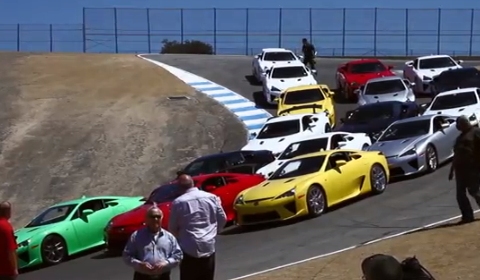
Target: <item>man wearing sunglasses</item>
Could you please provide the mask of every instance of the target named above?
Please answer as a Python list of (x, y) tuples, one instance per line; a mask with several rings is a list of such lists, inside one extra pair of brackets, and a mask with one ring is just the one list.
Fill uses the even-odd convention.
[(135, 269), (133, 280), (170, 280), (170, 271), (179, 264), (183, 257), (183, 253), (175, 237), (169, 232), (161, 228), (163, 212), (155, 205), (148, 209), (145, 221), (145, 227), (134, 232), (127, 243), (123, 253), (123, 258), (126, 263)]

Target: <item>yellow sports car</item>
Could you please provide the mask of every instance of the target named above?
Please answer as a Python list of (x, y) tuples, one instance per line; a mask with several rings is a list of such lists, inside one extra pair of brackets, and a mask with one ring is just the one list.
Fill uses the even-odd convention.
[(316, 85), (311, 85), (294, 87), (286, 89), (276, 100), (278, 104), (277, 115), (280, 116), (295, 114), (315, 113), (326, 112), (329, 114), (330, 123), (334, 126), (335, 124), (335, 114), (333, 98), (334, 93), (327, 85), (321, 84)]
[(238, 225), (243, 226), (286, 220), (305, 215), (312, 217), (320, 216), (329, 207), (366, 193), (382, 193), (386, 188), (390, 176), (386, 158), (381, 152), (375, 151), (341, 150), (329, 150), (300, 156), (286, 162), (267, 180), (258, 185), (243, 191), (236, 197), (234, 205)]

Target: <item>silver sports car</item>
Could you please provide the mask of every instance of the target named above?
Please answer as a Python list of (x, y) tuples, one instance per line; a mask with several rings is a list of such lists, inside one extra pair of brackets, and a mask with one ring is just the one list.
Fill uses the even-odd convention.
[(444, 162), (453, 156), (453, 146), (456, 138), (460, 133), (455, 126), (455, 117), (441, 114), (433, 115), (421, 116), (400, 120), (393, 123), (385, 130), (374, 144), (370, 146), (368, 150), (375, 151), (381, 151), (386, 157), (389, 165), (391, 177), (405, 176), (425, 171), (432, 172), (436, 170), (439, 164)]
[(408, 101), (415, 102), (415, 96), (413, 91), (412, 86), (408, 80), (404, 80), (397, 76), (389, 76), (387, 77), (381, 77), (368, 80), (366, 84), (355, 92), (358, 96), (358, 100), (357, 104), (360, 106), (372, 103), (382, 102), (389, 101), (397, 101), (404, 102)]

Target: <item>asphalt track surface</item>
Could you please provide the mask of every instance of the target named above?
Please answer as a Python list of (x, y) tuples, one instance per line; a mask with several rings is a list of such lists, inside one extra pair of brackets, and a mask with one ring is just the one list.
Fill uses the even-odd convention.
[[(418, 227), (459, 214), (456, 206), (454, 184), (447, 180), (448, 168), (444, 166), (434, 173), (391, 183), (384, 194), (354, 202), (334, 210), (316, 219), (298, 221), (293, 223), (264, 227), (248, 232), (233, 229), (218, 237), (217, 247), (217, 279), (224, 280), (236, 277), (337, 250), (384, 236)], [(246, 78), (251, 72), (251, 58), (238, 56), (187, 56), (165, 55), (149, 57), (209, 79), (249, 98), (254, 101), (262, 87), (251, 85)], [(50, 279), (63, 280), (97, 280), (110, 279), (123, 280), (132, 279), (132, 270), (124, 265), (119, 257), (107, 258), (100, 252), (97, 252), (75, 258), (59, 265), (40, 269), (23, 274), (18, 278), (28, 280)], [(320, 59), (317, 65), (319, 81), (335, 88), (334, 76), (337, 65), (346, 59)], [(344, 116), (347, 110), (355, 109), (355, 104), (336, 104), (336, 113), (338, 118)], [(401, 70), (402, 61), (384, 61)], [(172, 279), (178, 279), (178, 270), (174, 270)], [(479, 65), (480, 62), (469, 62), (465, 65)], [(423, 103), (429, 99), (418, 100)]]

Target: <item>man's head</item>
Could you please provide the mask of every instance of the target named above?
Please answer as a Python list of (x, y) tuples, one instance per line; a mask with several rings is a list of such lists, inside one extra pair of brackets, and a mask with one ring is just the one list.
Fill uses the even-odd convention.
[(181, 174), (183, 175), (178, 176), (177, 181), (178, 186), (183, 190), (187, 190), (193, 187), (194, 187), (194, 181), (190, 175), (186, 174)]
[(150, 230), (154, 232), (156, 232), (160, 230), (163, 217), (163, 212), (155, 205), (151, 207), (147, 210), (147, 211), (145, 219), (145, 223)]
[(472, 126), (470, 123), (470, 122), (466, 116), (462, 115), (463, 116), (459, 116), (456, 120), (456, 127), (459, 131), (464, 132), (465, 132), (472, 128)]
[(308, 40), (305, 38), (302, 39), (302, 44), (304, 44), (304, 45), (308, 43)]
[(403, 280), (403, 273), (401, 264), (394, 257), (387, 255), (379, 254), (375, 254), (363, 260), (361, 267), (365, 280)]
[(4, 218), (9, 219), (11, 216), (11, 204), (9, 202), (5, 201), (5, 202), (0, 203), (0, 218)]

